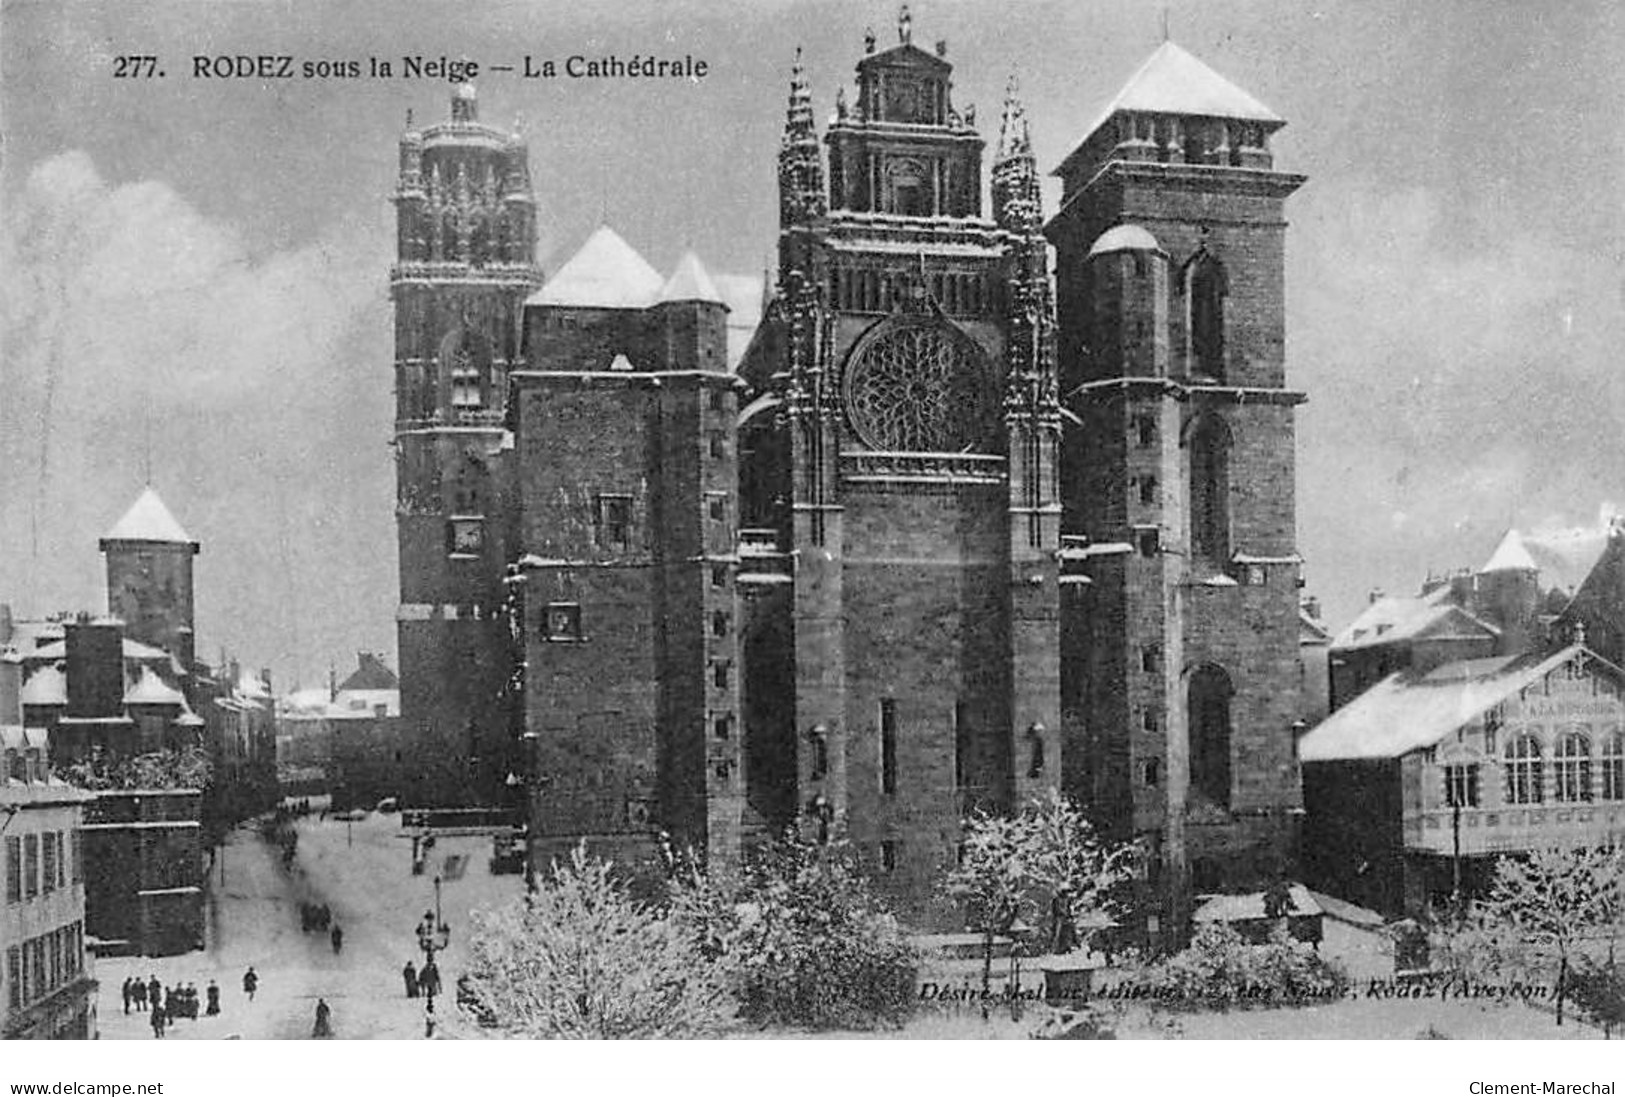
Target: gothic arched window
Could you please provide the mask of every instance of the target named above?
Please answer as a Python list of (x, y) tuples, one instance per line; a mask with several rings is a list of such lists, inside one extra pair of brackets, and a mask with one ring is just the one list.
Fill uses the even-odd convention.
[(1220, 382), (1225, 381), (1225, 299), (1227, 292), (1227, 278), (1222, 263), (1205, 251), (1200, 251), (1191, 262), (1187, 276), (1189, 363), (1189, 372)]
[(1230, 554), (1229, 511), (1229, 456), (1232, 440), (1226, 425), (1217, 417), (1205, 416), (1196, 423), (1189, 436), (1189, 488), (1191, 552), (1194, 559), (1222, 566), (1228, 562)]
[(439, 354), (442, 391), (446, 392), (451, 411), (478, 411), (486, 406), (491, 386), (491, 352), (486, 342), (459, 325), (451, 330), (440, 343)]
[(1525, 734), (1509, 741), (1505, 749), (1505, 801), (1509, 804), (1538, 804), (1543, 802), (1542, 771), (1542, 754), (1539, 742), (1534, 736)]
[(1228, 809), (1231, 796), (1231, 708), (1233, 690), (1229, 676), (1218, 666), (1204, 665), (1192, 672), (1188, 687), (1190, 788), (1216, 806)]
[(1591, 762), (1591, 749), (1589, 740), (1577, 731), (1562, 735), (1557, 744), (1554, 769), (1554, 798), (1557, 802), (1572, 803), (1583, 803), (1592, 801)]

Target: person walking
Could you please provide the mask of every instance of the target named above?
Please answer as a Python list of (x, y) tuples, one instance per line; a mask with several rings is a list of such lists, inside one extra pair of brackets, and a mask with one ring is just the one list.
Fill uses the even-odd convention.
[(419, 992), (417, 974), (413, 961), (408, 960), (401, 971), (407, 998), (418, 998)]
[(155, 974), (151, 974), (146, 985), (149, 1004), (150, 1009), (159, 1009), (161, 1005), (162, 993), (163, 988)]
[(341, 952), (343, 941), (343, 932), (341, 927), (335, 924), (332, 928), (330, 935), (330, 940), (333, 953), (336, 955)]
[(324, 999), (319, 998), (315, 1010), (315, 1018), (312, 1036), (318, 1039), (330, 1038), (332, 1034), (330, 1019), (331, 1011)]
[(132, 986), (133, 982), (133, 977), (126, 977), (123, 982), (121, 990), (123, 1006), (123, 1012), (128, 1016), (134, 996)]
[(250, 1002), (253, 1002), (258, 986), (258, 977), (254, 967), (250, 965), (244, 975), (242, 981), (242, 987)]
[(154, 1000), (150, 1013), (150, 1024), (153, 1031), (154, 1038), (161, 1039), (165, 1036), (166, 1021), (162, 1007), (158, 1002)]
[(206, 1016), (217, 1016), (220, 1012), (220, 990), (215, 980), (210, 979), (206, 991), (207, 999)]
[(419, 985), (422, 993), (432, 998), (438, 995), (441, 988), (440, 975), (436, 964), (431, 960), (426, 962), (419, 976)]

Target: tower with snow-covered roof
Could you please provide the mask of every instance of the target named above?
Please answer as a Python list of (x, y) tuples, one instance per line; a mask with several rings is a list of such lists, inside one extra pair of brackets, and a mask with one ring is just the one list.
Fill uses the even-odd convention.
[(192, 671), (195, 659), (195, 634), (193, 562), (201, 547), (183, 528), (150, 485), (100, 541), (100, 548), (105, 557), (109, 614), (123, 620), (128, 637), (173, 654), (187, 673)]
[(1173, 42), (1163, 42), (1087, 129), (1054, 173), (1062, 180), (1061, 208), (1045, 228), (1056, 250), (1061, 387), (1077, 425), (1067, 433), (1063, 462), (1065, 527), (1087, 564), (1063, 611), (1064, 787), (1092, 806), (1113, 837), (1138, 839), (1147, 847), (1169, 926), (1184, 925), (1192, 892), (1261, 887), (1291, 868), (1301, 797), (1292, 736), (1297, 718), (1298, 570), (1294, 510), (1294, 413), (1304, 397), (1286, 386), (1284, 345), (1284, 201), (1305, 179), (1275, 169), (1269, 142), (1284, 120)]
[(424, 803), (463, 803), (493, 795), (515, 762), (513, 719), (518, 701), (507, 685), (512, 665), (501, 611), (508, 538), (503, 471), (507, 378), (518, 363), (523, 302), (542, 280), (535, 262), (535, 206), (525, 139), (482, 122), (474, 86), (463, 82), (452, 91), (450, 120), (401, 135), (396, 193), (397, 255), (390, 282), (395, 314), (397, 521), (401, 588), (397, 614), (405, 733), (402, 795)]
[(689, 252), (665, 278), (608, 225), (600, 226), (525, 304), (524, 368), (513, 373), (509, 422), (513, 430), (519, 555), (509, 580), (512, 633), (522, 638), (526, 726), (536, 742), (535, 766), (547, 782), (532, 804), (533, 855), (540, 864), (565, 855), (583, 838), (622, 864), (659, 864), (658, 833), (719, 863), (738, 858), (745, 787), (739, 725), (735, 538), (738, 518), (735, 379), (727, 364), (727, 306), (700, 260)]

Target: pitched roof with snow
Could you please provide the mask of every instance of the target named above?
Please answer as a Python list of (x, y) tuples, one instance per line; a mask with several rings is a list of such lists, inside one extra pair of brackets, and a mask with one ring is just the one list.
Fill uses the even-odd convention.
[(1337, 711), (1303, 736), (1298, 753), (1303, 762), (1396, 758), (1434, 744), (1513, 695), (1581, 656), (1590, 668), (1599, 668), (1621, 681), (1625, 673), (1576, 644), (1544, 659), (1530, 654), (1479, 659), (1446, 664), (1422, 676), (1404, 672), (1390, 676)]
[(65, 705), (67, 702), (66, 675), (54, 665), (45, 665), (34, 671), (27, 679), (22, 688), (22, 700), (25, 705)]
[(688, 251), (683, 256), (671, 277), (665, 284), (659, 295), (659, 302), (697, 301), (727, 305), (708, 273), (694, 252)]
[(1115, 114), (1125, 111), (1236, 119), (1259, 122), (1275, 126), (1285, 125), (1285, 120), (1257, 99), (1222, 76), (1186, 50), (1171, 41), (1164, 41), (1140, 67), (1072, 147), (1077, 148)]
[(148, 486), (131, 507), (104, 537), (103, 541), (146, 541), (197, 545), (197, 541), (184, 530), (165, 505), (154, 489)]
[(128, 705), (165, 705), (184, 706), (185, 700), (181, 692), (166, 684), (148, 667), (143, 667), (138, 681), (125, 692), (124, 703)]
[(526, 305), (638, 309), (648, 307), (659, 298), (665, 281), (647, 261), (608, 225), (598, 228), (572, 257), (538, 290), (527, 299)]
[(1444, 638), (1447, 634), (1458, 638), (1499, 636), (1499, 629), (1452, 602), (1452, 589), (1446, 584), (1428, 594), (1417, 597), (1386, 597), (1373, 603), (1336, 636), (1332, 644), (1334, 650), (1357, 649), (1423, 637)]

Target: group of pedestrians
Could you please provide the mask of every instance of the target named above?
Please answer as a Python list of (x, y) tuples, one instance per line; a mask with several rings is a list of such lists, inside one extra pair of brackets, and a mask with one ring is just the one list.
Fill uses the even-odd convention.
[[(200, 1012), (200, 995), (194, 983), (179, 984), (165, 988), (153, 974), (146, 982), (137, 977), (125, 978), (121, 990), (125, 1014), (129, 1014), (133, 1005), (137, 1012), (147, 1012), (155, 1038), (163, 1038), (176, 1019), (196, 1020)], [(219, 986), (211, 978), (205, 992), (206, 1004), (201, 1011), (208, 1016), (217, 1016), (221, 1011)]]
[(402, 975), (406, 997), (415, 998), (422, 996), (432, 997), (438, 995), (441, 989), (441, 979), (438, 967), (432, 959), (426, 961), (421, 971), (417, 970), (413, 962), (409, 960), (402, 969)]
[(300, 919), (302, 932), (327, 932), (333, 952), (337, 954), (341, 952), (344, 934), (342, 928), (333, 921), (330, 907), (326, 903), (318, 904), (300, 902)]

